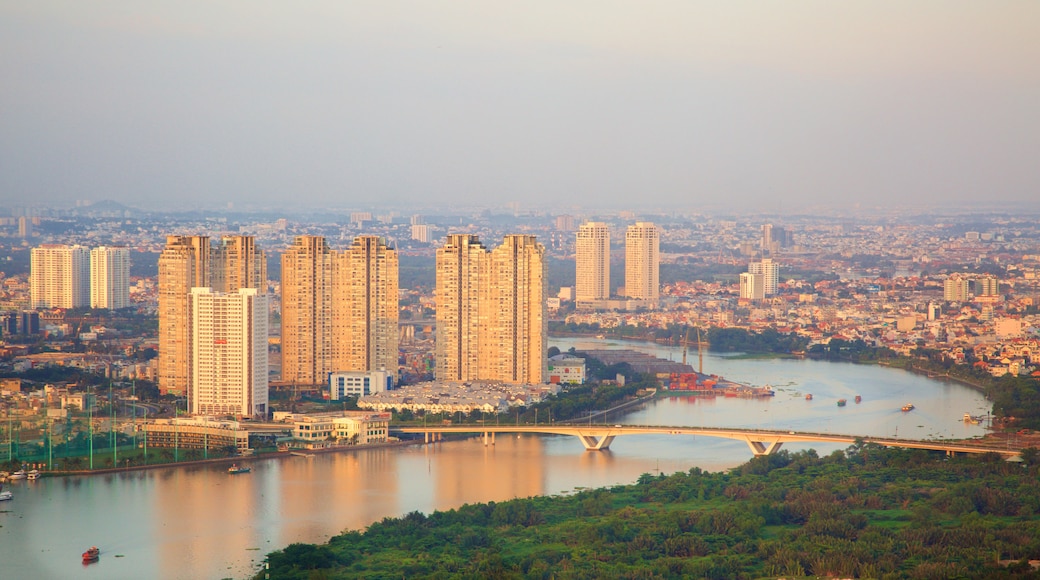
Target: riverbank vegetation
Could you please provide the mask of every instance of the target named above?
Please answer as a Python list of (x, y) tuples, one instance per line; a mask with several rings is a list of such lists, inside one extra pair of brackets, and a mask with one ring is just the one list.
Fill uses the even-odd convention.
[(760, 456), (729, 472), (709, 473), (696, 468), (669, 476), (644, 474), (635, 484), (565, 495), (469, 505), (427, 516), (417, 512), (398, 518), (387, 518), (362, 531), (349, 531), (320, 546), (295, 544), (267, 556), (271, 578), (399, 578), (403, 577), (560, 578), (737, 578), (821, 576), (888, 578), (1037, 578), (1026, 560), (1040, 557), (1040, 495), (1035, 450), (1024, 454), (1027, 464), (1008, 463), (995, 455), (948, 458), (938, 453), (885, 448), (860, 444), (822, 458), (811, 451)]

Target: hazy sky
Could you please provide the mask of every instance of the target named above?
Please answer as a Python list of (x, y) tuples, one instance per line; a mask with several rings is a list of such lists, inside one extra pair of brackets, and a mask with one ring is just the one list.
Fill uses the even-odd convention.
[(111, 199), (141, 207), (264, 203), (351, 207), (390, 203), (585, 206), (741, 207), (790, 212), (811, 205), (993, 202), (998, 209), (1040, 201), (1040, 1), (648, 1), (394, 1), (96, 1), (0, 0), (0, 205)]

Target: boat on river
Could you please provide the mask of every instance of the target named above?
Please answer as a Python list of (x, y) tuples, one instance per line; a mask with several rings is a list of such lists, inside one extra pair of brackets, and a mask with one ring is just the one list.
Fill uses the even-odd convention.
[(96, 546), (92, 546), (86, 551), (82, 555), (82, 560), (84, 564), (88, 564), (96, 562), (99, 560), (100, 550)]
[(837, 404), (837, 406), (842, 407), (846, 406), (847, 402), (847, 400), (845, 399), (838, 399)]
[(42, 474), (41, 472), (35, 469), (34, 469), (30, 471), (29, 471), (26, 476), (28, 480), (36, 480), (40, 478)]
[(9, 477), (9, 479), (14, 480), (27, 479), (27, 474), (25, 470), (19, 470), (12, 473)]
[(236, 474), (249, 473), (252, 469), (249, 467), (241, 466), (237, 466), (237, 464), (233, 464), (232, 466), (228, 468), (228, 474)]
[(2, 489), (2, 485), (0, 485), (0, 501), (11, 500), (13, 499), (13, 494), (11, 491)]
[(854, 399), (855, 403), (859, 404), (862, 400), (862, 398), (860, 395), (856, 395)]
[(805, 400), (810, 401), (813, 399), (813, 395), (810, 393), (805, 395)]
[(902, 412), (907, 412), (912, 411), (915, 407), (912, 403), (908, 403), (901, 407)]

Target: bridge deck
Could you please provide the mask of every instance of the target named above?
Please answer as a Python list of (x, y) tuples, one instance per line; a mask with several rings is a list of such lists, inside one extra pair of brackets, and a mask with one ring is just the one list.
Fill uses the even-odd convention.
[(528, 433), (569, 435), (579, 437), (588, 449), (606, 449), (615, 437), (623, 435), (656, 434), (681, 435), (698, 435), (746, 441), (756, 455), (770, 454), (778, 449), (784, 443), (821, 442), (853, 444), (858, 441), (892, 447), (945, 451), (949, 453), (996, 453), (1006, 456), (1019, 455), (1020, 449), (989, 446), (974, 442), (954, 441), (918, 440), (825, 433), (754, 429), (678, 426), (598, 425), (558, 424), (533, 425), (474, 425), (403, 427), (393, 428), (395, 432), (432, 434), (455, 433)]

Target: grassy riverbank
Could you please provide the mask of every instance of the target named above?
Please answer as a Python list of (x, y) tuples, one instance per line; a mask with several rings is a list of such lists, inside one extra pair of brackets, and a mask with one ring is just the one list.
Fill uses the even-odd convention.
[(456, 510), (384, 519), (363, 532), (346, 532), (322, 546), (295, 544), (268, 556), (270, 578), (399, 578), (404, 577), (559, 578), (745, 578), (817, 575), (884, 578), (1031, 578), (1028, 566), (998, 567), (995, 562), (1040, 556), (1040, 487), (1035, 466), (1008, 463), (989, 456), (950, 459), (923, 451), (889, 450), (873, 446), (856, 446), (820, 459), (811, 451), (757, 458), (729, 472), (709, 473), (697, 469), (668, 476), (643, 475), (635, 484), (554, 497), (542, 497), (464, 506)]

